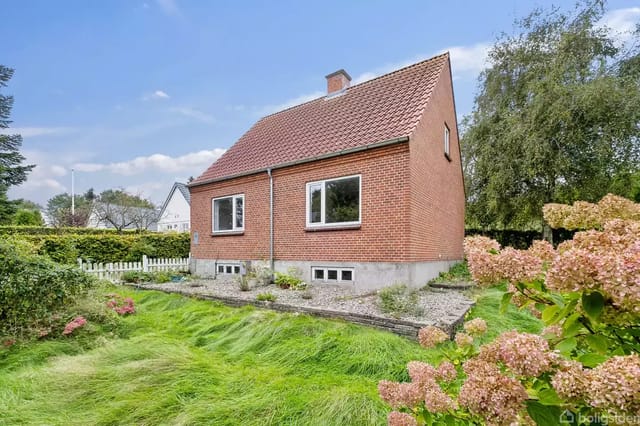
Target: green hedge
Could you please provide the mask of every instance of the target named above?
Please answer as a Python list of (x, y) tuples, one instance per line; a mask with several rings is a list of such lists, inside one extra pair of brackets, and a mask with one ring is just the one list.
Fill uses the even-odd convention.
[(56, 262), (71, 264), (77, 263), (77, 258), (81, 258), (86, 261), (99, 262), (140, 261), (143, 255), (162, 258), (188, 257), (190, 248), (190, 235), (186, 233), (171, 233), (167, 234), (155, 233), (129, 233), (121, 234), (113, 233), (101, 235), (81, 234), (68, 234), (55, 235), (37, 234), (14, 234), (13, 238), (20, 238), (34, 245), (39, 254), (46, 255)]
[(114, 229), (99, 229), (91, 228), (69, 227), (62, 227), (58, 228), (54, 227), (26, 226), (8, 225), (0, 226), (0, 235), (64, 235), (68, 234), (79, 235), (124, 235), (145, 233), (149, 233), (149, 231), (125, 230), (119, 233)]
[(29, 253), (28, 247), (24, 247), (20, 241), (7, 240), (0, 242), (0, 334), (17, 335), (25, 330), (36, 326), (42, 322), (47, 323), (50, 319), (51, 315), (73, 302), (75, 297), (83, 294), (94, 283), (94, 279), (87, 274), (75, 267), (58, 264), (45, 257)]

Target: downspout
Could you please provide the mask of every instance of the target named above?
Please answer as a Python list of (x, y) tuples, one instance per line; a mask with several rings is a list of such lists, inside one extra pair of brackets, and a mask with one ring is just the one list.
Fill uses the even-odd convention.
[(274, 203), (273, 180), (272, 169), (268, 167), (267, 171), (269, 178), (269, 205), (270, 219), (269, 217), (270, 225), (269, 248), (270, 265), (270, 269), (272, 273), (272, 278), (273, 280), (274, 268)]

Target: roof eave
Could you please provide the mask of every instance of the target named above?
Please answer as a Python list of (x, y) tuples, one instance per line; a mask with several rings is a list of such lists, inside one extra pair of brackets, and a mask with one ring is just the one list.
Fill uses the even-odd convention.
[(265, 173), (269, 170), (274, 170), (313, 162), (359, 152), (383, 147), (395, 144), (409, 142), (409, 136), (402, 136), (383, 141), (329, 153), (307, 158), (281, 163), (273, 166), (256, 169), (232, 175), (198, 181), (186, 184), (190, 188), (208, 184), (261, 173)]

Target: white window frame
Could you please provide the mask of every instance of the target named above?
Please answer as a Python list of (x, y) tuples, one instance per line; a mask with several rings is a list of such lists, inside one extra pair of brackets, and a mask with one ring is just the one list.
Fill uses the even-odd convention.
[[(212, 214), (212, 234), (223, 234), (232, 233), (243, 232), (245, 228), (246, 207), (244, 194), (235, 194), (226, 196), (213, 198), (211, 202)], [(218, 200), (226, 199), (231, 197), (232, 201), (232, 229), (228, 230), (216, 230), (215, 203)], [(242, 227), (236, 227), (236, 199), (241, 197), (242, 201), (242, 208), (243, 212), (242, 221)]]
[(444, 125), (444, 153), (447, 158), (451, 157), (450, 156), (450, 130), (446, 123)]
[[(240, 264), (232, 263), (217, 263), (216, 266), (216, 275), (238, 275), (241, 273), (241, 269)], [(222, 271), (218, 270), (222, 268)]]
[[(360, 225), (362, 217), (362, 178), (361, 174), (345, 176), (306, 183), (306, 189), (305, 193), (306, 199), (306, 227), (310, 228), (337, 227), (355, 225)], [(325, 195), (326, 183), (336, 181), (353, 178), (357, 178), (358, 178), (359, 188), (358, 186), (359, 196), (358, 217), (357, 221), (325, 223), (326, 211), (325, 209), (326, 205)], [(321, 185), (321, 222), (310, 222), (311, 205), (310, 188), (317, 185)]]
[[(355, 282), (355, 269), (347, 267), (330, 267), (321, 266), (317, 267), (311, 267), (311, 281), (327, 283), (351, 283)], [(337, 271), (337, 279), (328, 279), (328, 270), (333, 270)], [(351, 272), (351, 280), (342, 280), (342, 273), (345, 271)], [(315, 279), (315, 273), (318, 269), (323, 271), (323, 279)]]

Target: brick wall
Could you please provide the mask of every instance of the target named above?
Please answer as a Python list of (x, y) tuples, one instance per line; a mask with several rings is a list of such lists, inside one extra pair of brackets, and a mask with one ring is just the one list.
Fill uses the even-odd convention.
[[(411, 260), (417, 261), (438, 260), (457, 260), (463, 258), (462, 243), (464, 236), (464, 219), (465, 197), (451, 77), (449, 67), (444, 67), (441, 75), (419, 124), (410, 137), (411, 203), (411, 230), (410, 234)], [(444, 126), (446, 122), (450, 130), (450, 162), (444, 155)]]
[[(199, 244), (194, 246), (192, 237), (191, 253), (194, 258), (207, 259), (237, 259), (242, 260), (249, 259), (256, 260), (269, 258), (269, 184), (268, 177), (265, 173), (191, 188), (191, 232), (199, 232)], [(245, 229), (243, 235), (212, 236), (212, 198), (244, 193)]]
[[(380, 261), (410, 261), (409, 244), (409, 180), (409, 151), (407, 142), (395, 145), (291, 167), (274, 171), (274, 199), (275, 259), (281, 260), (353, 261), (357, 262)], [(194, 258), (217, 259), (269, 259), (269, 186), (267, 173), (255, 175), (191, 188), (191, 214), (192, 232), (199, 232), (199, 245), (191, 245)], [(361, 173), (361, 192), (362, 213), (360, 229), (306, 231), (306, 182), (344, 176)], [(211, 199), (217, 197), (245, 193), (245, 232), (241, 235), (211, 236)]]

